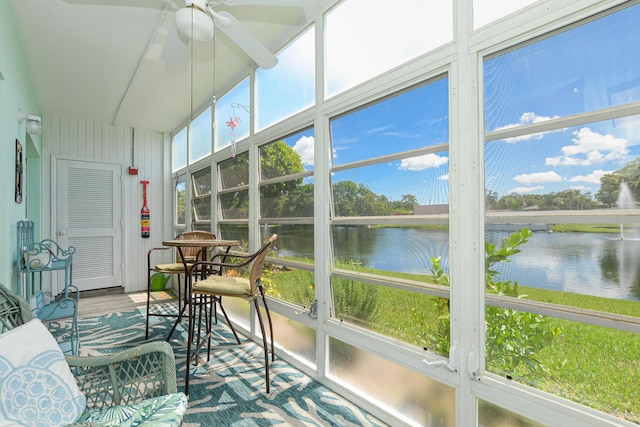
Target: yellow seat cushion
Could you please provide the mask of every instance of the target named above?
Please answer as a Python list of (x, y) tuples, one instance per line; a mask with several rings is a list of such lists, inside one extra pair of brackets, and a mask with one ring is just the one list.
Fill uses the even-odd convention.
[(205, 279), (197, 282), (193, 286), (193, 292), (203, 292), (226, 295), (244, 297), (250, 297), (252, 296), (250, 283), (248, 279), (240, 277), (230, 277), (224, 276), (212, 275)]
[[(154, 270), (159, 271), (159, 270), (163, 271), (172, 272), (184, 272), (184, 267), (183, 263), (170, 263), (168, 264), (157, 264), (154, 269)], [(194, 264), (188, 262), (187, 266), (190, 267)]]

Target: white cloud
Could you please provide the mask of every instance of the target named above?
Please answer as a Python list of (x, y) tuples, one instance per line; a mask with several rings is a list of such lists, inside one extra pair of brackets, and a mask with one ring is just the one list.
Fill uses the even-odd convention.
[(438, 177), (438, 180), (444, 181), (448, 181), (449, 179), (449, 174), (445, 174)]
[(401, 138), (406, 139), (413, 139), (420, 138), (423, 136), (418, 134), (394, 131), (395, 127), (394, 125), (387, 125), (383, 126), (380, 126), (376, 128), (369, 129), (365, 131), (365, 134), (370, 135), (378, 135), (387, 137), (391, 137), (399, 139)]
[(415, 139), (422, 138), (422, 135), (416, 134), (407, 133), (399, 132), (382, 132), (381, 135), (388, 137), (392, 137), (398, 139)]
[(525, 112), (520, 118), (520, 123), (523, 124), (529, 124), (538, 123), (546, 121), (560, 117), (556, 115), (552, 117), (544, 116), (539, 116), (536, 114), (532, 112)]
[(414, 157), (402, 160), (399, 169), (402, 170), (410, 170), (414, 171), (425, 170), (423, 169), (438, 167), (448, 162), (448, 157), (444, 156), (440, 156), (434, 153), (425, 155)]
[(597, 133), (586, 127), (572, 133), (576, 137), (572, 139), (573, 145), (569, 145), (562, 147), (560, 156), (548, 158), (544, 161), (546, 165), (555, 166), (561, 165), (576, 166), (588, 166), (599, 163), (610, 161), (622, 161), (628, 153), (628, 141), (623, 138), (617, 138), (610, 134), (604, 135)]
[(303, 164), (313, 166), (314, 164), (314, 137), (310, 136), (304, 136), (297, 140), (293, 147), (294, 151), (300, 155)]
[(562, 181), (562, 177), (554, 171), (545, 172), (526, 174), (521, 174), (514, 177), (514, 180), (520, 183), (528, 185), (532, 184), (545, 183), (553, 183)]
[[(519, 127), (523, 125), (538, 123), (554, 119), (559, 117), (557, 116), (550, 117), (546, 116), (539, 116), (532, 112), (526, 112), (522, 114), (517, 123), (506, 125), (495, 129), (500, 130), (509, 129)], [(540, 139), (549, 132), (540, 132), (538, 133), (530, 134), (509, 138), (504, 139), (505, 142), (513, 142), (524, 141), (532, 139)]]
[(595, 170), (591, 173), (586, 175), (576, 175), (569, 180), (572, 182), (584, 182), (594, 184), (600, 184), (602, 175), (613, 173), (613, 171)]
[(353, 148), (357, 143), (358, 143), (359, 139), (354, 137), (355, 138), (343, 138), (339, 140), (336, 144), (337, 148), (334, 148), (334, 151), (344, 150)]
[(508, 193), (513, 194), (522, 194), (531, 193), (531, 192), (544, 189), (544, 187), (542, 186), (536, 186), (532, 187), (517, 187), (512, 189), (508, 191)]
[(386, 125), (386, 126), (377, 127), (377, 128), (368, 129), (365, 133), (369, 135), (382, 133), (393, 128), (394, 127), (390, 125)]

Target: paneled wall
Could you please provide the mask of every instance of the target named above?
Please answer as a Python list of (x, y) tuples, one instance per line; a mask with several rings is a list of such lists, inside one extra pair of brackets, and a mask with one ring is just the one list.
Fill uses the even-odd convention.
[[(122, 218), (121, 225), (123, 233), (122, 248), (122, 281), (119, 285), (124, 287), (126, 292), (146, 289), (146, 275), (147, 251), (152, 247), (159, 246), (163, 239), (171, 237), (172, 199), (170, 180), (170, 138), (168, 134), (125, 127), (120, 127), (45, 114), (43, 118), (43, 165), (42, 236), (55, 239), (57, 219), (52, 196), (55, 192), (54, 183), (55, 163), (58, 159), (83, 160), (121, 165), (122, 169)], [(143, 204), (143, 188), (140, 180), (150, 180), (148, 188), (148, 202), (151, 213), (151, 238), (142, 238), (140, 234), (140, 210)], [(137, 166), (139, 175), (129, 175), (129, 166)]]

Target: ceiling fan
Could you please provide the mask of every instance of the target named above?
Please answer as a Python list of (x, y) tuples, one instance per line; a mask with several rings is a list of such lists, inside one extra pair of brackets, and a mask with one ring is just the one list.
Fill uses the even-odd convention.
[(303, 8), (306, 14), (311, 13), (315, 3), (319, 3), (319, 0), (184, 0), (185, 6), (176, 11), (162, 54), (162, 59), (167, 62), (180, 62), (184, 56), (189, 42), (206, 41), (213, 39), (215, 29), (223, 32), (262, 68), (269, 69), (276, 65), (278, 59), (264, 44), (257, 39), (253, 33), (230, 13), (225, 11), (216, 11), (215, 7), (222, 5), (231, 5), (289, 6)]

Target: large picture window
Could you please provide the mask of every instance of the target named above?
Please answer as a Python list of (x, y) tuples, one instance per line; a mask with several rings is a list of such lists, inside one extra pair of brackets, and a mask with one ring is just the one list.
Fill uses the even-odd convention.
[(172, 137), (171, 149), (172, 157), (171, 155), (172, 172), (175, 172), (187, 166), (187, 129), (185, 128)]
[(445, 1), (429, 2), (422, 0), (402, 0), (402, 7), (398, 7), (384, 0), (351, 0), (342, 2), (328, 13), (325, 18), (325, 39), (326, 53), (325, 58), (326, 98), (332, 97), (391, 69), (430, 50), (437, 48), (451, 41), (453, 36), (453, 6), (450, 0)]
[(256, 130), (261, 130), (314, 105), (315, 101), (315, 63), (314, 26), (310, 28), (292, 42), (278, 54), (278, 64), (269, 70), (258, 69), (256, 75)]
[[(436, 284), (430, 276), (433, 259), (440, 258), (440, 266), (448, 272), (448, 165), (448, 99), (447, 78), (441, 78), (405, 91), (331, 120), (332, 152), (332, 172), (331, 176), (333, 261), (336, 273), (332, 279), (335, 310), (334, 316), (421, 346), (427, 345), (416, 335), (409, 337), (408, 331), (388, 329), (378, 317), (388, 315), (395, 305), (389, 301), (406, 301), (410, 281)], [(406, 281), (406, 291), (379, 285), (382, 277), (395, 283)], [(416, 296), (415, 303), (423, 308), (436, 304), (427, 298), (419, 304)], [(405, 314), (395, 313), (400, 316), (407, 316), (412, 311), (404, 307)], [(438, 294), (447, 294), (447, 290), (441, 287)]]
[(189, 140), (189, 164), (192, 164), (201, 159), (211, 154), (211, 136), (212, 132), (211, 125), (211, 107), (209, 107), (190, 123), (189, 128), (190, 135)]
[[(631, 114), (640, 99), (640, 50), (634, 40), (640, 35), (640, 6), (633, 6), (487, 59), (484, 63), (486, 135), (485, 151), (486, 203), (487, 308), (486, 362), (488, 370), (606, 412), (613, 412), (637, 423), (640, 418), (636, 402), (640, 400), (638, 376), (628, 374), (628, 367), (637, 364), (640, 347), (640, 269), (635, 259), (640, 256), (638, 208), (640, 197), (640, 150), (638, 146), (639, 115)], [(575, 50), (576, 43), (589, 48)], [(578, 377), (580, 388), (573, 386)]]

